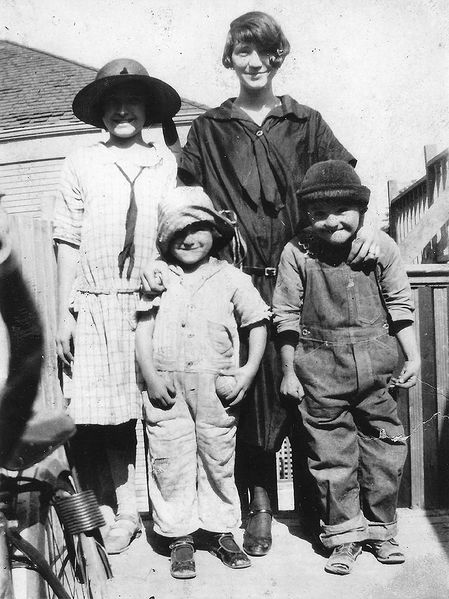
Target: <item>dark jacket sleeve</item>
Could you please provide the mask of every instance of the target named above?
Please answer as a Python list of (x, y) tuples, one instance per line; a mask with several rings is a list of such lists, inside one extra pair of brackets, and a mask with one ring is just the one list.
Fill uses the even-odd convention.
[(332, 159), (343, 160), (355, 167), (357, 162), (356, 158), (349, 152), (345, 148), (336, 137), (329, 126), (319, 112), (315, 112), (313, 125), (315, 128), (315, 146), (317, 162)]
[(198, 185), (204, 187), (204, 183), (202, 173), (202, 163), (200, 145), (200, 137), (198, 134), (198, 118), (192, 124), (191, 128), (188, 134), (186, 143), (182, 150), (178, 172), (178, 178), (180, 182), (187, 186)]

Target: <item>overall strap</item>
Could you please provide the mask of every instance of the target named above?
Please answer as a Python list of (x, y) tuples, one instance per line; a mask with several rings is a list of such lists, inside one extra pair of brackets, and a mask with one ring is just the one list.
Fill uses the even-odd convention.
[(141, 166), (139, 171), (132, 181), (118, 163), (114, 163), (130, 185), (130, 200), (126, 218), (126, 231), (123, 249), (118, 256), (119, 273), (121, 278), (126, 259), (129, 258), (129, 263), (127, 271), (127, 279), (130, 279), (131, 274), (134, 264), (134, 255), (135, 253), (134, 238), (137, 216), (137, 206), (135, 198), (134, 186), (137, 179), (143, 171), (145, 167)]

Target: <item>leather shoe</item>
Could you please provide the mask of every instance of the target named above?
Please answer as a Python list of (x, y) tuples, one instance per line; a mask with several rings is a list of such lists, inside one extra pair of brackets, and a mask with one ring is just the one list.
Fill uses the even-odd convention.
[[(270, 551), (272, 544), (272, 537), (270, 533), (268, 535), (258, 536), (254, 535), (247, 530), (253, 517), (260, 513), (268, 513), (272, 518), (272, 511), (269, 509), (262, 509), (254, 509), (250, 510), (243, 538), (243, 547), (246, 552), (247, 553), (252, 556), (264, 556)], [(270, 524), (270, 530), (271, 528), (271, 522)]]
[(249, 567), (251, 562), (247, 555), (243, 552), (235, 541), (232, 533), (218, 533), (213, 535), (209, 551), (216, 556), (227, 566), (233, 569), (239, 569)]
[(169, 545), (171, 551), (170, 562), (170, 572), (173, 577), (179, 579), (183, 579), (194, 578), (196, 575), (196, 571), (194, 557), (194, 546), (192, 537), (186, 536), (177, 539)]

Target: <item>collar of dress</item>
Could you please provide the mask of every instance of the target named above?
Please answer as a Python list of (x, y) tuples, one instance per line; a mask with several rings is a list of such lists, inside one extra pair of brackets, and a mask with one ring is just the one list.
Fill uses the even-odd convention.
[(120, 157), (119, 160), (113, 153), (109, 151), (104, 142), (99, 142), (91, 147), (98, 148), (98, 161), (102, 164), (113, 164), (117, 163), (125, 165), (127, 164), (139, 167), (153, 167), (163, 160), (162, 154), (158, 146), (151, 143), (148, 144), (148, 150), (145, 157), (140, 157), (137, 159)]
[[(308, 119), (310, 116), (310, 108), (304, 105), (297, 103), (294, 99), (287, 95), (279, 96), (282, 104), (274, 109), (268, 114), (272, 116), (283, 117), (290, 115), (299, 120)], [(202, 116), (214, 120), (248, 120), (253, 122), (251, 118), (243, 111), (234, 105), (235, 97), (228, 99), (218, 107), (210, 110)]]
[[(230, 265), (229, 263), (211, 256), (208, 262), (200, 266), (198, 270), (201, 271), (201, 276), (199, 279), (200, 283), (198, 286), (203, 283), (208, 279), (213, 276), (224, 268)], [(184, 272), (182, 268), (178, 265), (173, 264), (169, 264), (169, 269), (178, 279), (182, 279)]]

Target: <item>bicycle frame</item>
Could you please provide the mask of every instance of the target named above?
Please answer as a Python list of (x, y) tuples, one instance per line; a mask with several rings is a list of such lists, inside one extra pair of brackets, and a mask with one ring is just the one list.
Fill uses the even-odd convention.
[(0, 511), (0, 599), (14, 599), (14, 595), (12, 581), (9, 552), (7, 536), (8, 522), (2, 511)]
[[(45, 532), (42, 528), (42, 522), (38, 521), (38, 544), (35, 545), (24, 538), (19, 530), (20, 515), (16, 511), (17, 499), (21, 493), (34, 492), (39, 493), (39, 504), (45, 513), (63, 496), (76, 497), (63, 488), (64, 477), (58, 477), (59, 485), (54, 484), (31, 477), (11, 477), (0, 474), (0, 599), (15, 599), (14, 590), (16, 576), (12, 576), (12, 571), (36, 571), (39, 575), (34, 582), (37, 588), (32, 591), (33, 598), (40, 596), (45, 582), (58, 599), (73, 599), (73, 595), (66, 588), (66, 577), (59, 577), (44, 556), (45, 552), (41, 545), (45, 545)], [(62, 529), (62, 533), (67, 559), (75, 576), (80, 589), (86, 587), (82, 593), (89, 597), (106, 597), (106, 592), (103, 592), (104, 581), (112, 576), (106, 554), (101, 543), (101, 535), (95, 530), (74, 536), (66, 530)], [(92, 572), (99, 569), (99, 564), (104, 575), (93, 576)], [(31, 597), (27, 584), (26, 596)], [(91, 567), (90, 572), (86, 567), (87, 563)]]

